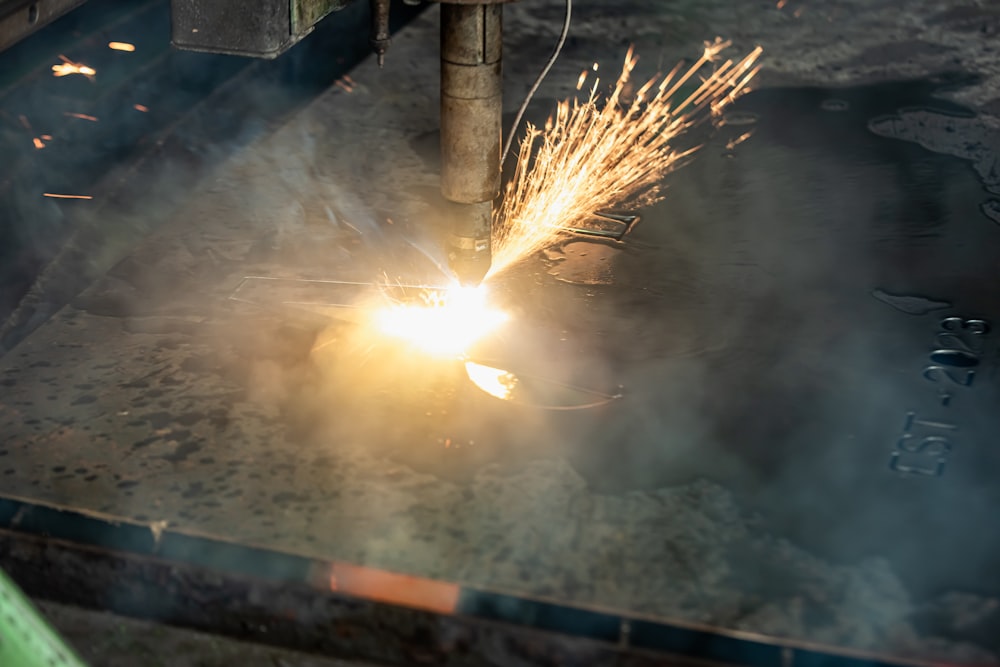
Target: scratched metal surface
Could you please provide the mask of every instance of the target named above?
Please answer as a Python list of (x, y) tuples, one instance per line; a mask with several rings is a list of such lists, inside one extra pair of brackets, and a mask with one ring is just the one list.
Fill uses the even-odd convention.
[[(422, 282), (436, 275), (414, 246), (429, 249), (436, 175), (424, 141), (436, 131), (435, 13), (429, 12), (395, 39), (389, 67), (379, 74), (369, 61), (355, 70), (353, 93), (335, 88), (275, 133), (228, 161), (191, 196), (181, 213), (3, 359), (0, 474), (3, 492), (202, 531), (287, 550), (536, 595), (910, 656), (988, 662), (998, 606), (989, 518), (998, 502), (987, 481), (996, 463), (995, 385), (999, 225), (995, 224), (995, 124), (936, 98), (943, 80), (878, 88), (765, 90), (744, 100), (730, 127), (711, 139), (696, 163), (674, 176), (668, 200), (649, 212), (624, 249), (555, 252), (497, 288), (530, 322), (519, 356), (600, 386), (624, 384), (626, 397), (608, 410), (562, 416), (511, 408), (481, 396), (449, 375), (409, 381), (415, 390), (374, 382), (356, 356), (309, 353), (315, 340), (350, 336), (314, 315), (228, 300), (244, 275), (365, 281), (379, 275)], [(956, 49), (985, 77), (952, 96), (987, 113), (997, 88), (979, 48), (958, 45), (966, 31), (996, 25), (990, 11), (928, 3), (900, 28), (889, 4), (857, 16), (846, 1), (830, 17), (765, 8), (730, 15), (711, 3), (679, 14), (624, 10), (618, 18), (584, 7), (578, 35), (541, 96), (553, 99), (569, 92), (579, 71), (597, 57), (610, 64), (622, 55), (602, 26), (669, 60), (691, 51), (708, 30), (764, 43), (774, 54), (762, 82), (829, 83), (930, 75), (951, 66)], [(557, 3), (523, 3), (510, 9), (509, 108), (534, 72), (541, 36), (551, 36)], [(726, 132), (757, 132), (730, 154)], [(846, 41), (824, 31), (832, 21), (859, 39)], [(817, 45), (807, 58), (789, 58), (810, 36)], [(924, 25), (919, 45), (908, 37)]]

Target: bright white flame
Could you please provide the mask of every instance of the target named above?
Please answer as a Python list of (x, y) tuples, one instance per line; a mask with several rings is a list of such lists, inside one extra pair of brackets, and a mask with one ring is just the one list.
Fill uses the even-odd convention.
[(472, 362), (467, 360), (465, 367), (468, 377), (478, 388), (491, 395), (502, 400), (509, 400), (518, 382), (517, 377), (508, 371)]
[(455, 287), (439, 290), (429, 290), (423, 295), (421, 303), (394, 303), (375, 312), (373, 319), (376, 327), (383, 334), (403, 340), (423, 352), (439, 357), (462, 357), (471, 345), (503, 324), (508, 318), (507, 314), (489, 304), (485, 287)]

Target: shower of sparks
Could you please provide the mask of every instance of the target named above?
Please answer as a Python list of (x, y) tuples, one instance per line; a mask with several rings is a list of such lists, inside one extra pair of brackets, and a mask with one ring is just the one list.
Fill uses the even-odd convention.
[[(567, 100), (560, 102), (544, 131), (529, 124), (520, 148), (514, 175), (507, 187), (494, 223), (493, 260), (488, 279), (541, 250), (598, 211), (612, 209), (626, 205), (647, 205), (661, 199), (659, 184), (664, 176), (679, 166), (695, 149), (681, 151), (673, 147), (677, 138), (707, 116), (716, 116), (742, 93), (759, 70), (758, 60), (762, 51), (759, 46), (739, 61), (721, 60), (720, 53), (731, 44), (719, 38), (706, 43), (701, 57), (685, 71), (680, 64), (664, 78), (652, 78), (631, 95), (630, 75), (638, 60), (630, 48), (614, 89), (605, 100), (598, 96), (599, 79), (593, 83), (587, 101)], [(693, 92), (679, 93), (690, 82)], [(712, 71), (701, 72), (711, 63)]]
[(108, 45), (109, 48), (113, 50), (128, 52), (134, 52), (136, 49), (135, 45), (130, 43), (118, 42), (110, 42)]
[(79, 74), (85, 76), (89, 79), (96, 75), (96, 70), (88, 66), (81, 63), (75, 63), (62, 55), (58, 55), (62, 63), (52, 66), (53, 76), (60, 77), (75, 74)]
[(445, 358), (461, 358), (474, 343), (496, 329), (509, 318), (506, 314), (489, 303), (486, 287), (456, 287), (440, 290), (425, 290), (418, 302), (397, 302), (376, 310), (372, 315), (375, 328), (384, 335), (404, 341), (416, 349), (434, 357)]

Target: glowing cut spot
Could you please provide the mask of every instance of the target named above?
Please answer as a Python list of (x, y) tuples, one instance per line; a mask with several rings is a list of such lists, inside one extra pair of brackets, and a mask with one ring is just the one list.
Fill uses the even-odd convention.
[(474, 343), (495, 330), (509, 318), (507, 314), (489, 304), (486, 290), (481, 286), (476, 288), (464, 287), (426, 291), (417, 303), (395, 303), (376, 311), (373, 318), (376, 328), (384, 335), (399, 339), (428, 354), (440, 357), (461, 357)]

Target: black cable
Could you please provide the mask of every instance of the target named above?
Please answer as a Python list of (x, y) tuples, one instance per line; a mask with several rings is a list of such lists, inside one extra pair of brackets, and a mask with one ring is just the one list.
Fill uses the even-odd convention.
[(554, 51), (527, 94), (518, 111), (504, 146), (500, 162), (501, 168), (508, 154), (520, 123), (530, 101), (558, 57), (567, 37), (571, 20), (572, 6), (572, 0), (565, 0), (565, 17), (561, 33)]

